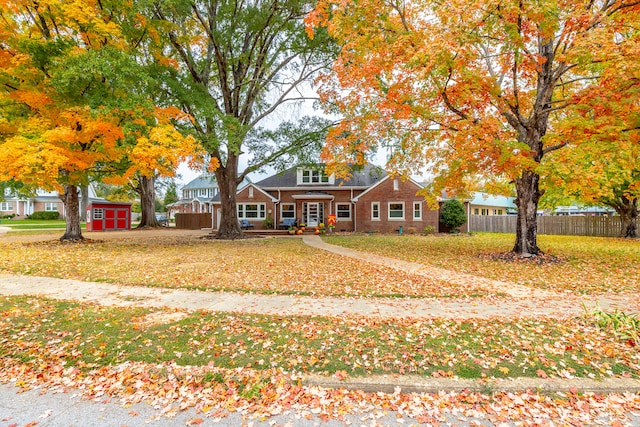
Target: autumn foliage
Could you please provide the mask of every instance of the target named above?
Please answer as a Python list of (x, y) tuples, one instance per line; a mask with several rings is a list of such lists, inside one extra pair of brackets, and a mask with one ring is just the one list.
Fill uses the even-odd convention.
[[(322, 81), (322, 96), (329, 110), (341, 114), (345, 120), (330, 133), (324, 155), (327, 160), (336, 164), (348, 161), (363, 162), (370, 150), (385, 147), (392, 151), (389, 167), (405, 173), (428, 170), (435, 174), (431, 198), (446, 188), (468, 188), (469, 182), (480, 182), (490, 189), (492, 181), (513, 183), (517, 192), (518, 222), (515, 253), (538, 253), (536, 219), (538, 203), (544, 191), (540, 181), (545, 157), (572, 144), (588, 143), (590, 132), (580, 125), (570, 132), (564, 123), (571, 118), (587, 124), (590, 105), (604, 117), (614, 117), (633, 96), (633, 91), (614, 91), (615, 86), (637, 87), (638, 20), (640, 16), (639, 2), (615, 0), (600, 2), (559, 0), (542, 2), (534, 1), (458, 0), (443, 2), (426, 0), (381, 2), (370, 0), (351, 2), (321, 0), (307, 19), (310, 35), (317, 27), (326, 27), (342, 46), (340, 57)], [(603, 96), (608, 100), (601, 107), (587, 102)], [(618, 148), (628, 151), (623, 140)]]
[(133, 52), (132, 38), (139, 37), (139, 31), (126, 32), (133, 28), (128, 25), (136, 17), (127, 15), (126, 3), (111, 3), (55, 0), (41, 1), (20, 0), (1, 2), (0, 8), (3, 18), (0, 25), (3, 43), (0, 47), (0, 75), (2, 111), (0, 122), (0, 162), (5, 166), (0, 175), (0, 180), (14, 180), (31, 187), (60, 191), (65, 204), (67, 231), (63, 239), (83, 239), (79, 228), (77, 187), (106, 177), (126, 179), (136, 173), (159, 173), (173, 175), (178, 162), (197, 150), (193, 140), (178, 134), (169, 117), (188, 120), (174, 109), (155, 108), (146, 90), (144, 74)]

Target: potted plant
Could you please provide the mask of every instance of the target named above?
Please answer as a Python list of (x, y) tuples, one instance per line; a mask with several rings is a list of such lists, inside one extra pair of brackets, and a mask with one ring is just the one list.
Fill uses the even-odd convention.
[(296, 228), (293, 226), (289, 226), (288, 230), (288, 234), (293, 235), (296, 233)]

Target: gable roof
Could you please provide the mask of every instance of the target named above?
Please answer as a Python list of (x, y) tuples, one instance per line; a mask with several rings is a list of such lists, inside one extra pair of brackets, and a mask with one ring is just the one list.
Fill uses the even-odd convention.
[(204, 174), (197, 177), (182, 187), (183, 190), (186, 189), (216, 188), (218, 187), (217, 180), (216, 182), (215, 176), (211, 175)]
[[(363, 192), (359, 194), (352, 199), (355, 203), (356, 202), (363, 196), (385, 181), (389, 179), (391, 179), (389, 175), (386, 175), (385, 177), (367, 189)], [(411, 178), (405, 180), (405, 182), (409, 182), (415, 184), (419, 189), (423, 189), (423, 185)], [(396, 179), (398, 178), (393, 178)]]
[[(334, 184), (324, 183), (319, 186), (325, 187), (340, 187), (344, 188), (359, 187), (370, 187), (378, 182), (386, 176), (386, 172), (380, 167), (368, 164), (360, 170), (352, 170), (352, 177), (348, 179), (336, 178)], [(298, 184), (297, 179), (297, 170), (302, 167), (296, 166), (266, 178), (256, 183), (257, 186), (263, 188), (293, 188), (318, 187), (318, 184)]]

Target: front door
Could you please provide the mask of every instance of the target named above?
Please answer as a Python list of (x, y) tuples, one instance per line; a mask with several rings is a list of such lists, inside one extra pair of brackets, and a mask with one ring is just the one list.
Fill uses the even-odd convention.
[(321, 220), (322, 215), (320, 203), (316, 202), (307, 202), (305, 211), (304, 219), (308, 227), (317, 227)]

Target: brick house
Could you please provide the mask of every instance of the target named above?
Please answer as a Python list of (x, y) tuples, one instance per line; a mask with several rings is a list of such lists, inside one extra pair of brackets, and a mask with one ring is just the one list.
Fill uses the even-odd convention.
[[(237, 192), (238, 218), (250, 222), (256, 230), (265, 229), (264, 222), (267, 218), (273, 219), (275, 228), (284, 223), (285, 219), (294, 219), (311, 227), (327, 222), (329, 215), (336, 215), (336, 231), (393, 232), (402, 229), (406, 232), (421, 232), (426, 226), (431, 226), (438, 231), (438, 211), (429, 209), (423, 197), (415, 194), (423, 187), (411, 179), (392, 178), (381, 168), (366, 164), (361, 170), (353, 170), (351, 179), (342, 179), (325, 175), (322, 167), (295, 167), (257, 182), (249, 184)], [(214, 210), (213, 224), (219, 224), (220, 214), (220, 202), (215, 197), (212, 203)]]

